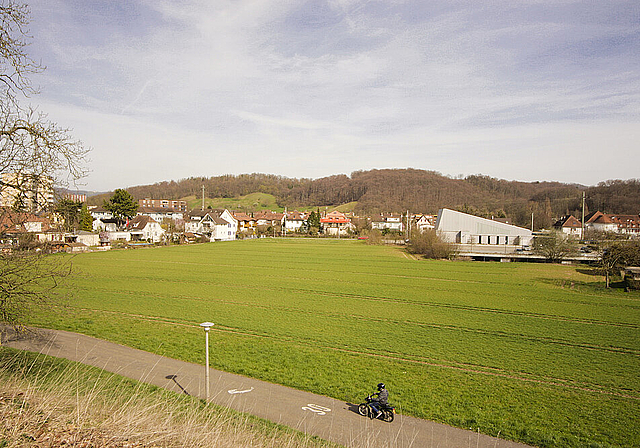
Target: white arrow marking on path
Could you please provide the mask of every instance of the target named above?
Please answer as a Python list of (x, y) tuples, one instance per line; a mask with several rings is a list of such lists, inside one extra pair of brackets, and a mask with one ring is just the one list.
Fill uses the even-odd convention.
[(255, 389), (252, 386), (250, 389), (246, 390), (242, 390), (240, 391), (236, 389), (232, 389), (227, 392), (230, 394), (241, 394), (245, 393), (250, 392)]

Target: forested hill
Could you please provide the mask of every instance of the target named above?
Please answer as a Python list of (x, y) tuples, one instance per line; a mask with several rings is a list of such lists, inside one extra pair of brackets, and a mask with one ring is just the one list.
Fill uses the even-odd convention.
[[(280, 205), (291, 209), (304, 206), (331, 206), (357, 201), (356, 212), (367, 214), (382, 212), (393, 212), (436, 213), (439, 208), (447, 207), (483, 216), (508, 216), (515, 224), (528, 225), (533, 212), (537, 223), (543, 224), (567, 213), (572, 213), (579, 217), (581, 212), (582, 192), (586, 192), (587, 211), (599, 210), (606, 213), (636, 214), (640, 212), (640, 179), (607, 181), (591, 187), (555, 182), (523, 182), (502, 180), (481, 175), (474, 175), (463, 178), (451, 178), (434, 171), (411, 169), (384, 169), (354, 172), (350, 175), (337, 175), (314, 180), (288, 178), (274, 175), (258, 174), (229, 175), (206, 178), (193, 178), (128, 188), (129, 192), (137, 199), (148, 197), (155, 198), (177, 199), (193, 195), (200, 197), (204, 184), (206, 196), (211, 198), (220, 197), (227, 198), (243, 196), (255, 192), (272, 194)], [(92, 203), (101, 204), (104, 196), (92, 198)]]

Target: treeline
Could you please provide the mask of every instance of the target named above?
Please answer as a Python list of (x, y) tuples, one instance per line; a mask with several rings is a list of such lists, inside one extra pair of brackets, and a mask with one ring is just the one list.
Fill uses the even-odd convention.
[[(410, 169), (383, 169), (353, 172), (350, 176), (336, 175), (318, 179), (297, 179), (265, 174), (226, 175), (208, 178), (200, 177), (134, 187), (127, 189), (136, 199), (149, 198), (177, 199), (192, 195), (200, 197), (204, 184), (206, 197), (237, 197), (256, 192), (273, 194), (281, 207), (334, 206), (350, 202), (357, 202), (355, 212), (363, 214), (391, 212), (437, 213), (438, 209), (446, 207), (486, 217), (508, 217), (512, 223), (529, 227), (533, 216), (535, 228), (549, 227), (560, 215), (571, 214), (580, 218), (582, 207), (582, 193), (586, 193), (586, 212), (599, 210), (605, 213), (636, 214), (640, 212), (640, 180), (609, 180), (592, 187), (554, 182), (523, 182), (502, 180), (482, 175), (474, 175), (463, 178), (452, 178), (433, 171)], [(101, 205), (106, 196), (91, 197), (91, 203)]]

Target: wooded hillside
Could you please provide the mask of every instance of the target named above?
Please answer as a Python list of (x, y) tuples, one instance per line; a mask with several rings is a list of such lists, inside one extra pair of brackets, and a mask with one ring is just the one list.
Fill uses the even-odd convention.
[[(582, 191), (586, 192), (586, 212), (599, 210), (605, 213), (636, 214), (640, 213), (640, 179), (606, 181), (592, 187), (554, 182), (523, 182), (502, 180), (481, 175), (474, 175), (463, 178), (452, 178), (433, 171), (413, 169), (384, 169), (382, 170), (357, 171), (349, 175), (336, 175), (314, 180), (289, 178), (281, 176), (262, 174), (227, 175), (208, 178), (201, 177), (134, 187), (127, 189), (136, 199), (149, 198), (179, 199), (190, 195), (201, 196), (204, 184), (206, 197), (237, 197), (256, 192), (269, 193), (276, 197), (278, 204), (290, 208), (316, 206), (335, 206), (349, 202), (358, 202), (355, 211), (362, 214), (389, 212), (437, 213), (438, 209), (445, 207), (487, 217), (509, 217), (512, 223), (529, 227), (533, 213), (536, 227), (549, 227), (554, 219), (569, 213), (579, 218), (581, 213)], [(90, 202), (99, 206), (108, 195), (92, 197)]]

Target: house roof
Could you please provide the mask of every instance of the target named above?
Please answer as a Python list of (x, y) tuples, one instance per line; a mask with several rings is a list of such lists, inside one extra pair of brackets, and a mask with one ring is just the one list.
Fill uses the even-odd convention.
[(585, 218), (585, 222), (591, 224), (595, 223), (602, 224), (612, 224), (613, 222), (610, 217), (610, 215), (607, 215), (599, 211), (597, 211), (587, 215)]
[(579, 228), (583, 227), (579, 220), (572, 215), (568, 215), (563, 217), (556, 222), (553, 226), (554, 227), (571, 228)]
[(333, 211), (329, 213), (319, 221), (322, 223), (338, 223), (338, 224), (351, 222), (349, 218), (347, 218), (345, 214), (337, 211)]
[(382, 214), (376, 215), (371, 218), (372, 223), (373, 222), (386, 222), (391, 219), (395, 219), (395, 220), (403, 218), (401, 214), (387, 213), (388, 214), (382, 213)]
[(139, 230), (144, 229), (147, 225), (151, 223), (156, 223), (157, 225), (157, 221), (156, 221), (150, 217), (145, 215), (138, 215), (129, 222), (129, 227), (133, 230)]
[(287, 213), (286, 218), (289, 221), (305, 221), (305, 216), (302, 212), (296, 211), (292, 211)]
[(51, 229), (50, 222), (48, 219), (39, 217), (30, 213), (21, 212), (17, 212), (8, 207), (0, 207), (0, 233), (6, 232), (13, 233), (26, 233), (27, 230), (23, 224), (40, 222), (42, 225), (42, 231), (47, 231)]
[(269, 211), (260, 211), (254, 213), (254, 219), (259, 220), (280, 221), (284, 218), (284, 213), (281, 213)]
[(228, 222), (220, 217), (221, 216), (212, 216), (212, 220), (215, 224), (222, 225), (227, 225), (230, 223)]
[(246, 222), (254, 221), (256, 219), (246, 213), (242, 212), (232, 212), (232, 216), (237, 220), (239, 221)]
[(640, 215), (612, 215), (611, 220), (621, 226), (631, 226), (635, 227), (640, 226)]
[(112, 224), (117, 224), (120, 222), (115, 218), (97, 218), (93, 221), (99, 221), (105, 224), (114, 223)]

